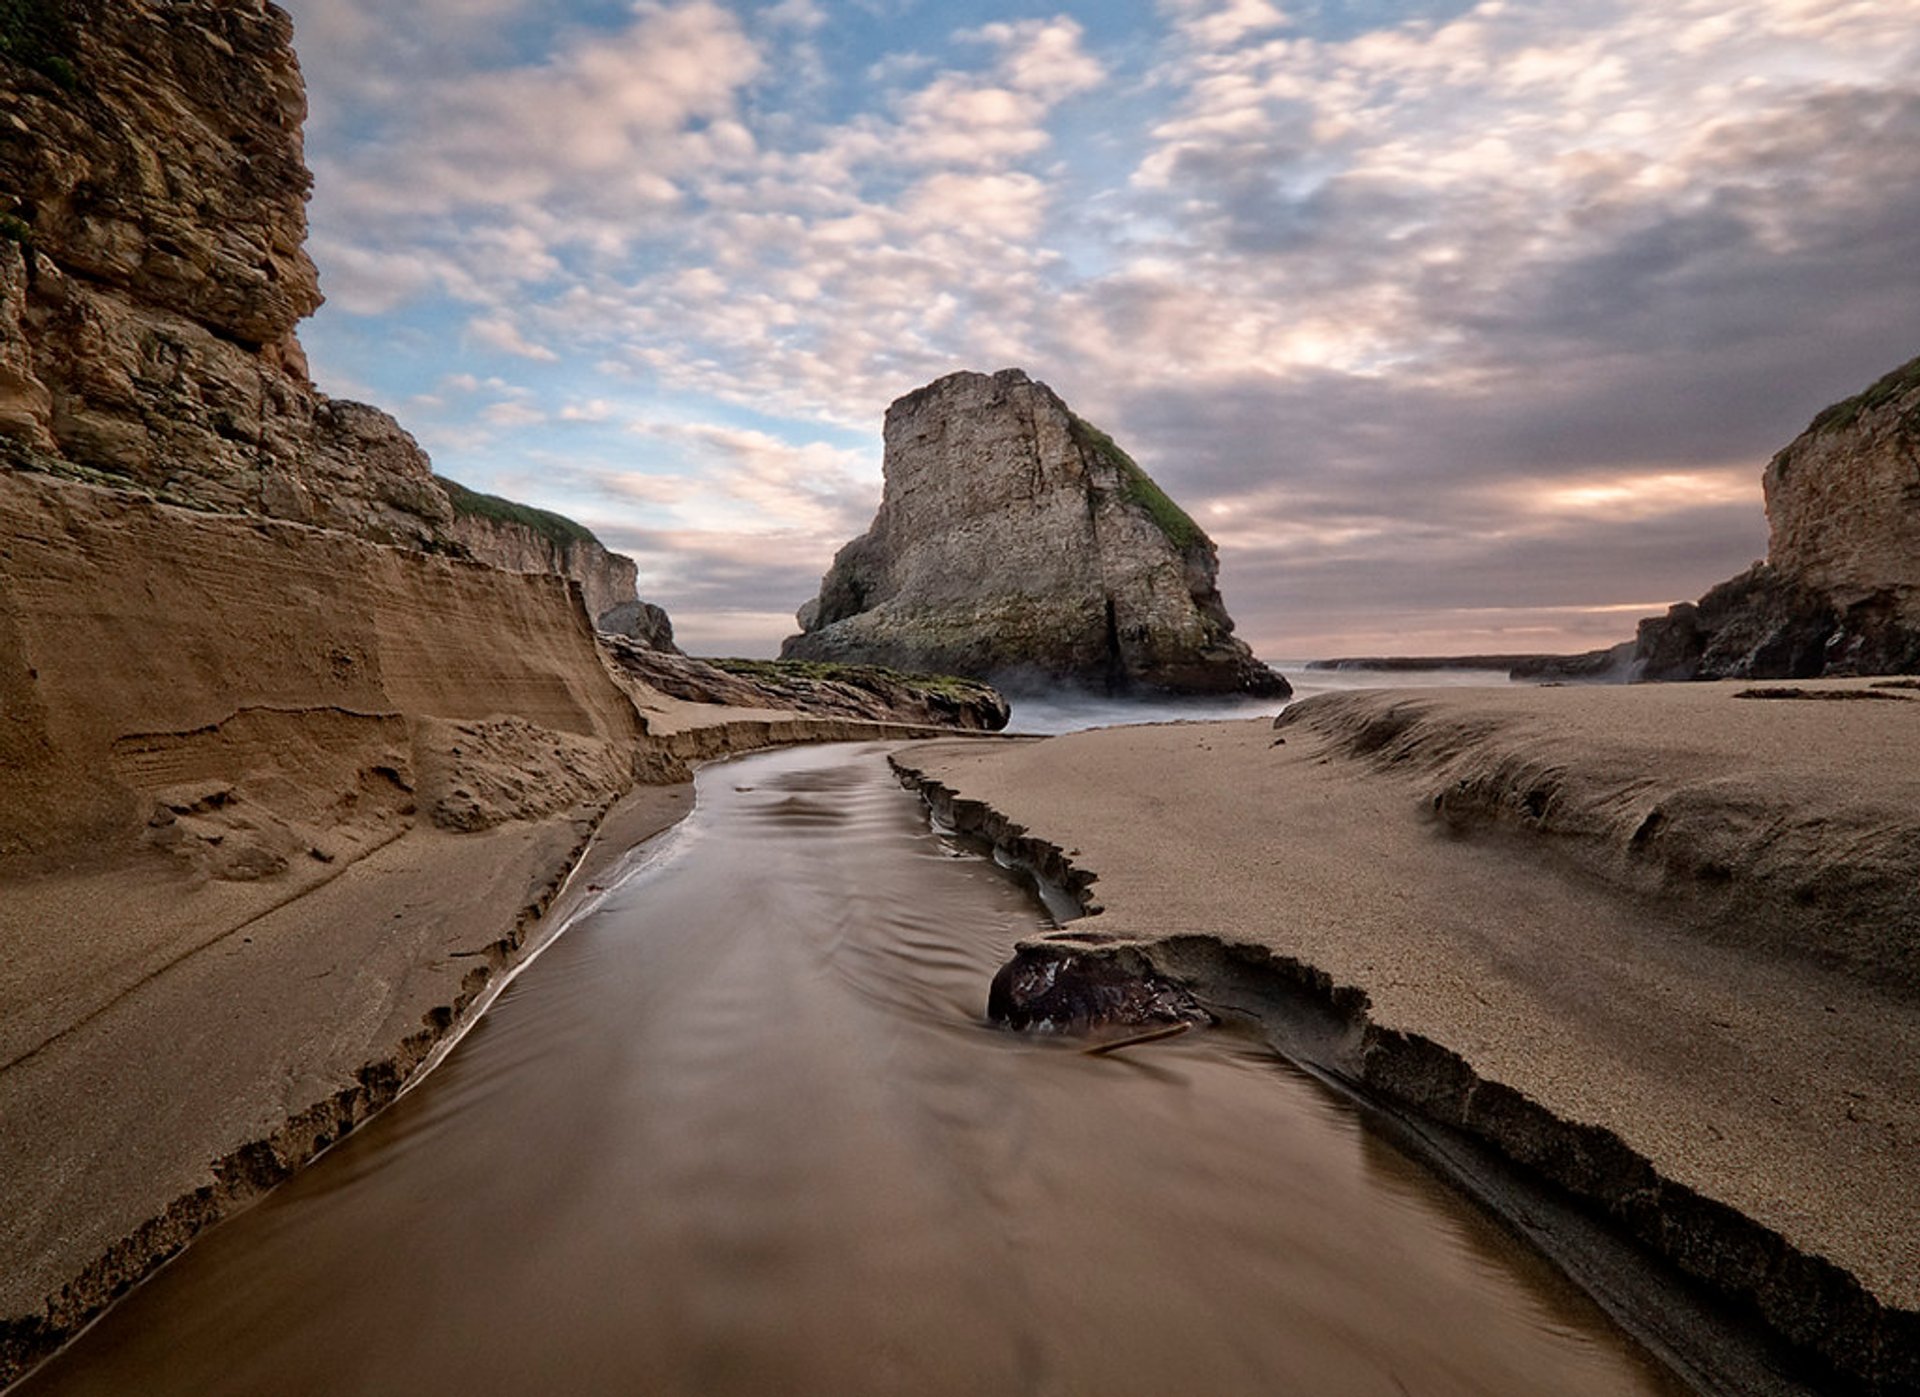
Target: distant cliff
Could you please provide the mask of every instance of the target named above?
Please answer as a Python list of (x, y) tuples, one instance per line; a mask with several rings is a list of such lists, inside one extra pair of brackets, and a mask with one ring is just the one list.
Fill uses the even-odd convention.
[(996, 374), (955, 373), (896, 401), (886, 413), (883, 502), (871, 529), (839, 551), (816, 599), (798, 613), (803, 632), (783, 645), (784, 658), (852, 662), (990, 678), (1080, 682), (1115, 690), (1136, 687), (1172, 692), (1286, 695), (1289, 686), (1236, 638), (1216, 585), (1217, 553), (1213, 542), (1110, 438), (1078, 417), (1047, 386), (1012, 368)]
[(455, 512), (450, 535), (478, 561), (509, 571), (555, 573), (579, 581), (589, 617), (604, 628), (606, 614), (637, 601), (637, 567), (631, 558), (609, 552), (588, 528), (561, 515), (472, 490), (453, 481), (438, 478)]
[(1828, 408), (1768, 464), (1763, 478), (1771, 533), (1768, 560), (1708, 592), (1698, 603), (1683, 603), (1641, 624), (1632, 664), (1635, 677), (1647, 679), (1778, 678), (1920, 671), (1920, 361), (1918, 357), (1880, 379), (1861, 393)]

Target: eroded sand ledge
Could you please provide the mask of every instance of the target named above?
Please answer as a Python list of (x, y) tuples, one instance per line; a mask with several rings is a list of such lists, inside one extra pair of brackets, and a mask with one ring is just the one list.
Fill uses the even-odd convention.
[(1914, 1392), (1920, 1376), (1920, 922), (1920, 703), (1739, 699), (1739, 684), (1661, 688), (1379, 692), (1312, 699), (1267, 723), (1182, 724), (1078, 734), (1027, 745), (930, 743), (894, 762), (956, 825), (990, 838), (1098, 911), (1096, 953), (1134, 956), (1268, 1022), (1277, 1046), (1389, 1107), (1491, 1151), (1754, 1315), (1852, 1391)]

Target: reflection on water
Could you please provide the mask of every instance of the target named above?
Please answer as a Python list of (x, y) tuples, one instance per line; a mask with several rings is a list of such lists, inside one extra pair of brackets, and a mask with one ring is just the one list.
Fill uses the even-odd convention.
[(1344, 1105), (1252, 1043), (1215, 1031), (1100, 1059), (991, 1031), (979, 1019), (987, 981), (1015, 939), (1041, 926), (1031, 899), (990, 864), (942, 842), (872, 748), (802, 748), (709, 767), (674, 850), (616, 888), (515, 983), (432, 1079), (249, 1213), (218, 1229), (124, 1303), (25, 1389), (51, 1394), (1004, 1394), (1595, 1394), (1669, 1391), (1645, 1359), (1537, 1261), (1359, 1125)]
[[(1157, 697), (1120, 698), (1067, 687), (1051, 691), (1008, 694), (1013, 712), (1006, 731), (1027, 734), (1055, 734), (1102, 726), (1187, 720), (1210, 721), (1275, 716), (1288, 701), (1234, 696), (1177, 698)], [(1511, 683), (1505, 671), (1318, 671), (1282, 662), (1275, 666), (1293, 686), (1295, 700), (1323, 693), (1387, 687), (1426, 687), (1507, 686)]]

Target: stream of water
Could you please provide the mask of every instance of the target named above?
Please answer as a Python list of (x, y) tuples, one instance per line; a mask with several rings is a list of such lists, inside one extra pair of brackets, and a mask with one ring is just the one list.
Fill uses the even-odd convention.
[(937, 834), (873, 745), (786, 750), (703, 768), (696, 809), (511, 986), (433, 1077), (263, 1202), (200, 1240), (26, 1384), (22, 1393), (279, 1397), (350, 1394), (1300, 1394), (1304, 1397), (1674, 1393), (1670, 1380), (1545, 1264), (1362, 1126), (1346, 1104), (1251, 1041), (1214, 1030), (1101, 1058), (991, 1030), (980, 1019), (988, 979), (1018, 938), (1045, 925), (1035, 900), (1006, 873)]

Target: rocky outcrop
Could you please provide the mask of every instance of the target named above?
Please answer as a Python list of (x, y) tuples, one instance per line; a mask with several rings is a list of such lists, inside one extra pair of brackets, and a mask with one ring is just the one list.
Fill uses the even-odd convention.
[(310, 385), (294, 326), (321, 303), (315, 269), (304, 250), (308, 186), (301, 131), (306, 101), (286, 15), (265, 0), (186, 0), (161, 8), (93, 0), (49, 0), (6, 10), (10, 42), (0, 46), (0, 404), (0, 432), (47, 463), (138, 486), (176, 503), (323, 525), (381, 541), (417, 544), (445, 541), (453, 514), (416, 443), (384, 412), (327, 399)]
[(636, 600), (620, 604), (601, 614), (596, 621), (598, 629), (607, 634), (630, 640), (645, 648), (671, 655), (679, 655), (683, 653), (676, 644), (671, 618), (664, 609), (652, 603)]
[[(997, 971), (989, 986), (987, 1020), (1017, 1031), (1085, 1036), (1105, 1030), (1184, 1026), (1209, 1022), (1210, 1016), (1181, 985), (1154, 972), (1137, 953), (1123, 947), (1106, 954), (1097, 934), (1066, 932), (1037, 942), (1021, 943), (1013, 957)], [(1100, 950), (1088, 955), (1089, 946)]]
[(1861, 394), (1830, 407), (1768, 465), (1764, 480), (1770, 526), (1769, 562), (1806, 588), (1828, 597), (1841, 611), (1883, 597), (1896, 618), (1909, 626), (1920, 625), (1920, 357), (1889, 373)]
[(1007, 724), (1011, 713), (1005, 698), (985, 683), (946, 676), (901, 673), (881, 667), (803, 662), (726, 659), (705, 662), (603, 633), (600, 643), (616, 675), (632, 679), (659, 693), (685, 702), (765, 709), (786, 709), (813, 714), (869, 721), (950, 727), (973, 731), (998, 731)]
[[(637, 597), (637, 567), (631, 558), (609, 552), (588, 528), (564, 516), (479, 492), (442, 477), (438, 481), (454, 509), (451, 537), (478, 561), (509, 571), (559, 574), (576, 580), (580, 585), (587, 612), (604, 629), (619, 630), (629, 615), (623, 611), (609, 623), (601, 618), (621, 608), (641, 605)], [(666, 639), (671, 644), (670, 622)]]
[(816, 599), (798, 613), (803, 632), (783, 645), (784, 658), (851, 662), (996, 679), (1001, 682), (1072, 681), (1117, 690), (1135, 687), (1182, 693), (1288, 694), (1288, 685), (1236, 638), (1216, 586), (1217, 552), (1211, 540), (1111, 439), (1072, 413), (1057, 395), (1019, 370), (953, 374), (896, 401), (886, 413), (883, 500), (871, 530), (839, 551)]
[(1920, 359), (1914, 359), (1857, 395), (1827, 409), (1767, 466), (1764, 481), (1770, 529), (1769, 557), (1741, 576), (1640, 625), (1635, 654), (1637, 676), (1645, 679), (1786, 678), (1920, 671)]
[(317, 525), (381, 542), (461, 553), (509, 571), (552, 572), (579, 580), (590, 617), (635, 599), (634, 568), (569, 520), (472, 493), (434, 478), (427, 455), (391, 416), (371, 406), (328, 398), (311, 385), (295, 326), (322, 303), (315, 267), (304, 250), (308, 188), (301, 127), (307, 105), (286, 14), (266, 0), (183, 0), (163, 7), (92, 0), (43, 0), (0, 10), (0, 463), (137, 488), (168, 504)]

